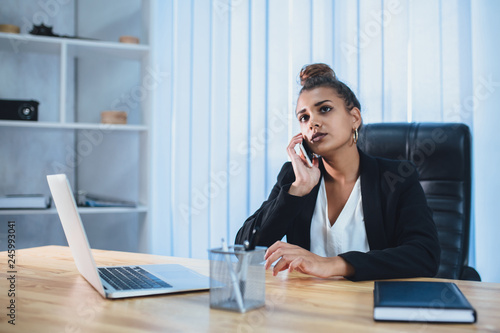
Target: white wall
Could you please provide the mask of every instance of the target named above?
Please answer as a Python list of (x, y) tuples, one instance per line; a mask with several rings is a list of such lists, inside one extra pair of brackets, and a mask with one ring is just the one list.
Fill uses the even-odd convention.
[[(153, 251), (180, 256), (206, 257), (206, 249), (218, 245), (222, 236), (232, 242), (239, 227), (267, 196), (281, 166), (287, 159), (285, 148), (291, 136), (299, 131), (292, 112), (298, 89), (298, 72), (303, 65), (314, 62), (324, 62), (332, 66), (341, 80), (349, 84), (361, 100), (364, 123), (395, 121), (465, 122), (477, 133), (476, 117), (468, 103), (478, 83), (477, 58), (488, 54), (489, 48), (473, 53), (472, 46), (479, 34), (477, 25), (494, 24), (482, 22), (480, 11), (488, 11), (489, 3), (479, 1), (472, 13), (470, 0), (426, 1), (386, 0), (330, 1), (326, 0), (193, 0), (189, 1), (172, 0), (158, 2), (154, 40), (156, 60), (160, 69), (169, 73), (170, 79), (155, 92), (158, 111), (154, 141), (156, 160), (153, 176), (156, 181), (154, 208)], [(478, 182), (476, 189), (485, 195), (490, 192)], [(500, 280), (500, 274), (483, 276), (487, 280)], [(481, 222), (495, 219), (477, 215)], [(473, 242), (470, 263), (475, 263)]]
[(499, 204), (497, 191), (500, 187), (500, 178), (498, 174), (498, 167), (500, 163), (500, 143), (497, 137), (498, 127), (500, 123), (500, 64), (498, 56), (500, 49), (500, 40), (498, 36), (500, 29), (499, 15), (500, 11), (500, 2), (493, 0), (472, 1), (472, 29), (473, 51), (474, 85), (474, 93), (470, 98), (474, 106), (473, 111), (474, 122), (475, 188), (475, 206), (476, 226), (475, 230), (476, 246), (476, 258), (477, 268), (484, 281), (500, 282), (500, 266), (495, 255), (499, 249), (500, 221), (498, 209)]

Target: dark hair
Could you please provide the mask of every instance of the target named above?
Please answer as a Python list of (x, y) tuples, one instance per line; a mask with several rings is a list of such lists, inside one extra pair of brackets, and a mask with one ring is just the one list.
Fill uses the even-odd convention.
[(350, 88), (345, 84), (337, 79), (335, 72), (327, 65), (323, 63), (317, 63), (315, 64), (305, 65), (300, 72), (300, 82), (302, 86), (300, 93), (320, 87), (329, 87), (335, 90), (337, 93), (344, 101), (346, 109), (349, 111), (356, 107), (361, 111), (361, 107), (357, 98)]

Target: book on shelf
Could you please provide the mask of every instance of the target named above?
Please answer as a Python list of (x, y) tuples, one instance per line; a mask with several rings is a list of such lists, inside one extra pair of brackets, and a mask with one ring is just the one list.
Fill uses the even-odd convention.
[(379, 321), (433, 322), (450, 323), (474, 323), (477, 319), (477, 315), (475, 310), (471, 305), (455, 283), (447, 282), (401, 281), (375, 281), (374, 288), (374, 320)]
[(85, 207), (124, 207), (133, 208), (137, 207), (137, 203), (132, 201), (128, 201), (114, 198), (90, 194), (84, 191), (79, 191), (77, 196), (77, 200), (78, 206)]
[(51, 201), (49, 196), (38, 194), (33, 195), (10, 195), (0, 196), (0, 209), (45, 209), (50, 207), (50, 203)]

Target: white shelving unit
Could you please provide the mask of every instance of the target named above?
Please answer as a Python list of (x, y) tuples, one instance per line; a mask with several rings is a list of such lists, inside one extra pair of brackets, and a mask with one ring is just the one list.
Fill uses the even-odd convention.
[[(73, 1), (61, 11), (61, 15), (76, 16), (75, 28), (80, 36), (97, 39), (93, 40), (0, 33), (0, 59), (14, 66), (4, 68), (6, 76), (13, 86), (0, 86), (0, 99), (32, 99), (40, 101), (38, 121), (20, 121), (0, 120), (0, 151), (5, 157), (1, 163), (0, 179), (4, 184), (0, 189), (0, 194), (49, 194), (45, 174), (62, 172), (67, 174), (74, 191), (85, 190), (91, 193), (139, 203), (136, 208), (78, 208), (89, 234), (103, 234), (90, 240), (92, 247), (147, 252), (148, 244), (150, 184), (151, 92), (143, 87), (144, 78), (150, 70), (151, 50), (148, 44), (151, 6), (150, 0), (103, 1)], [(30, 221), (57, 220), (55, 207), (44, 210), (0, 210), (0, 216), (16, 219), (28, 229)], [(127, 111), (129, 122), (125, 125), (100, 124), (100, 111), (114, 109)], [(126, 35), (120, 30), (130, 22), (142, 44), (126, 44), (108, 40), (110, 36)], [(108, 224), (111, 230), (117, 226), (128, 236), (123, 240), (110, 241), (112, 231), (101, 232)], [(117, 8), (109, 24), (99, 15), (94, 16), (94, 11), (113, 12)], [(26, 244), (44, 245), (41, 239), (25, 240)], [(135, 244), (123, 244), (129, 241), (135, 237)], [(33, 1), (32, 7), (36, 10), (37, 2)]]

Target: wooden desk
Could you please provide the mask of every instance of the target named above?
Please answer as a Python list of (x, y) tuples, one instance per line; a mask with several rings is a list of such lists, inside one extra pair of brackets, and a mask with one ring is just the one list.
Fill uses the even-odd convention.
[[(17, 277), (16, 282), (16, 326), (8, 324), (7, 309), (10, 299), (7, 294), (8, 287), (7, 274), (7, 252), (0, 252), (0, 305), (1, 311), (0, 332), (206, 332), (335, 332), (500, 332), (500, 284), (473, 282), (455, 281), (478, 312), (478, 322), (474, 324), (449, 325), (445, 324), (378, 323), (373, 321), (373, 282), (352, 282), (345, 280), (323, 280), (296, 273), (282, 273), (273, 278), (269, 271), (266, 280), (266, 307), (243, 314), (209, 309), (209, 291), (191, 293), (113, 300), (104, 300), (76, 270), (69, 248), (56, 246), (16, 250)], [(208, 276), (208, 261), (109, 251), (93, 250), (98, 265), (106, 265), (168, 263), (180, 263)]]

